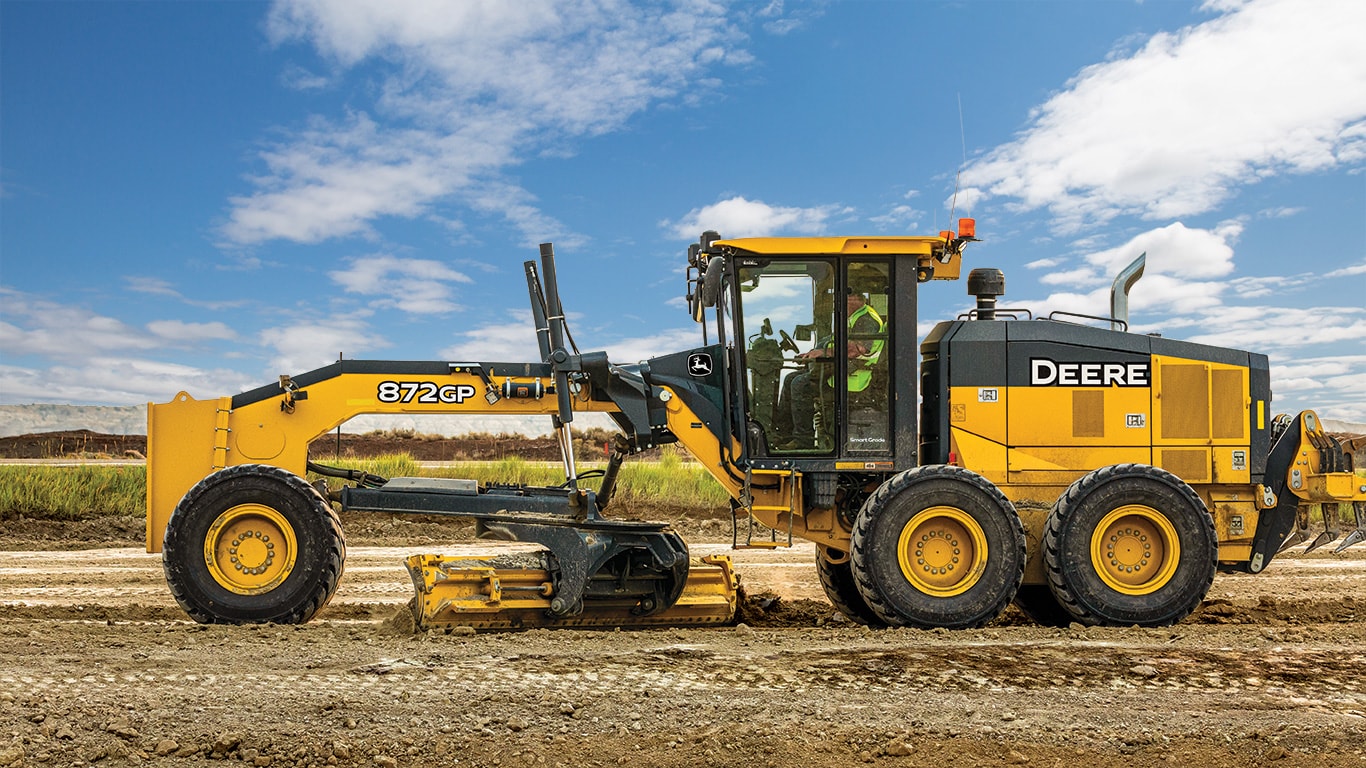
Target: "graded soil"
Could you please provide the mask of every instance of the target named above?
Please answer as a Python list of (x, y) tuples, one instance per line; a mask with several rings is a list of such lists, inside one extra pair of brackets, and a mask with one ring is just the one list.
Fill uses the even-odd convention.
[(966, 631), (874, 630), (845, 621), (826, 602), (814, 570), (814, 547), (732, 551), (728, 514), (658, 510), (656, 517), (675, 521), (696, 554), (730, 553), (746, 593), (739, 624), (722, 627), (628, 631), (539, 630), (491, 634), (410, 632), (406, 614), (411, 585), (401, 562), (407, 554), (485, 552), (493, 544), (471, 541), (468, 525), (367, 514), (342, 517), (349, 553), (337, 595), (316, 620), (303, 626), (204, 626), (189, 621), (166, 589), (159, 555), (145, 553), (141, 518), (97, 517), (76, 523), (26, 519), (0, 520), (0, 767), (227, 765), (312, 767), (515, 766), (896, 766), (1288, 766), (1326, 768), (1366, 766), (1366, 548), (1281, 555), (1262, 575), (1220, 574), (1200, 609), (1177, 626), (1149, 629), (1034, 626), (1013, 608), (987, 628)]

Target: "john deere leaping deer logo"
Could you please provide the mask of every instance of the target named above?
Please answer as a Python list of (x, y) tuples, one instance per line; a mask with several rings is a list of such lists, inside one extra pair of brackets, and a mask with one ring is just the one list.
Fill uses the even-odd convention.
[(688, 370), (690, 374), (696, 377), (703, 377), (711, 374), (713, 369), (711, 355), (706, 353), (696, 353), (689, 356), (688, 361)]

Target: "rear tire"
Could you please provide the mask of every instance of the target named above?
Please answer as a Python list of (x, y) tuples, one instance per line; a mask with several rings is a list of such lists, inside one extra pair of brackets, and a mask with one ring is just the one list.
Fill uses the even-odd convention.
[(1178, 622), (1198, 607), (1211, 585), (1217, 565), (1218, 544), (1211, 517), (1202, 501), (1184, 481), (1167, 471), (1147, 465), (1127, 464), (1100, 468), (1075, 481), (1055, 504), (1047, 519), (1043, 542), (1045, 563), (1050, 586), (1059, 603), (1081, 624), (1164, 626)]
[(891, 626), (966, 628), (981, 626), (995, 619), (1016, 594), (1024, 575), (1026, 547), (1022, 523), (1013, 505), (990, 481), (966, 469), (948, 465), (930, 465), (907, 470), (889, 479), (866, 501), (857, 516), (851, 538), (852, 569), (858, 591), (879, 619)]
[(816, 558), (816, 568), (820, 582), (831, 604), (851, 621), (863, 625), (880, 628), (887, 626), (868, 605), (858, 590), (852, 570), (851, 563), (847, 556), (842, 562), (831, 562), (818, 547)]
[(190, 617), (201, 623), (304, 623), (313, 617), (333, 597), (343, 569), (345, 548), (339, 521), (329, 503), (301, 478), (277, 467), (262, 465), (238, 465), (215, 473), (198, 482), (182, 499), (168, 521), (163, 544), (163, 568), (173, 596)]

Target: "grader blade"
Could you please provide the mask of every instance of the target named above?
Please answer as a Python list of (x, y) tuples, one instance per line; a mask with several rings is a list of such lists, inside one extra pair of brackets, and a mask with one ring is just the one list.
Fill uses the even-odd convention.
[(692, 560), (682, 593), (671, 606), (648, 613), (641, 612), (638, 596), (611, 597), (609, 588), (594, 590), (599, 596), (583, 600), (583, 611), (571, 616), (556, 616), (551, 610), (555, 583), (542, 555), (535, 553), (497, 557), (416, 555), (405, 560), (417, 594), (412, 606), (416, 626), (422, 630), (447, 630), (464, 626), (479, 630), (508, 630), (538, 628), (625, 628), (727, 624), (735, 619), (738, 597), (738, 581), (729, 558), (721, 554)]

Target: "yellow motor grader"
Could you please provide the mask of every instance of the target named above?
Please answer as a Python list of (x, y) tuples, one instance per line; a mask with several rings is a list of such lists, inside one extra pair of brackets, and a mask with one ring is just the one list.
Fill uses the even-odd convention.
[[(816, 571), (832, 603), (852, 620), (875, 626), (971, 628), (994, 620), (1012, 600), (1039, 622), (1159, 626), (1179, 621), (1199, 605), (1218, 569), (1261, 572), (1281, 549), (1306, 538), (1309, 504), (1323, 505), (1326, 529), (1311, 547), (1339, 537), (1348, 504), (1357, 524), (1339, 548), (1366, 537), (1366, 483), (1312, 411), (1272, 418), (1268, 359), (1262, 355), (1128, 332), (1121, 301), (1142, 267), (1128, 271), (1110, 318), (1054, 313), (1046, 318), (995, 306), (1005, 283), (999, 270), (974, 269), (966, 281), (978, 308), (933, 328), (917, 346), (917, 289), (923, 282), (957, 279), (976, 225), (968, 218), (939, 236), (723, 239), (709, 231), (688, 252), (688, 309), (703, 328), (700, 346), (626, 365), (575, 347), (566, 327), (550, 244), (525, 269), (541, 361), (343, 361), (235, 395), (200, 401), (181, 391), (170, 403), (149, 405), (147, 549), (163, 553), (166, 579), (178, 603), (198, 622), (306, 622), (329, 601), (342, 575), (346, 551), (337, 509), (461, 517), (474, 520), (479, 537), (535, 543), (535, 553), (459, 557), (420, 555), (408, 559), (420, 627), (636, 626), (726, 623), (736, 614), (737, 578), (727, 557), (692, 558), (682, 538), (666, 524), (608, 517), (618, 471), (627, 458), (660, 444), (679, 443), (728, 491), (735, 516), (817, 545)], [(558, 487), (486, 484), (460, 479), (386, 478), (311, 462), (308, 444), (357, 414), (397, 414), (544, 414), (552, 419), (563, 451), (566, 482)], [(580, 474), (572, 454), (572, 422), (580, 412), (606, 412), (620, 429), (605, 470)]]

